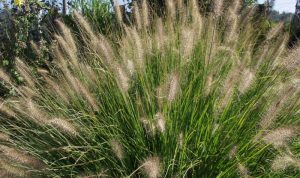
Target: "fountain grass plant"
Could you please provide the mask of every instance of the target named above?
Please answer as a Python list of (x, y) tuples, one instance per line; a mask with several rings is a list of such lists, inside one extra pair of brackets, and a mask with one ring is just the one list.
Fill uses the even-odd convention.
[(77, 35), (61, 22), (57, 22), (60, 32), (55, 37), (53, 48), (54, 61), (49, 64), (47, 69), (32, 70), (28, 65), (20, 60), (16, 62), (17, 69), (24, 80), (24, 85), (18, 87), (5, 72), (1, 71), (1, 79), (18, 94), (2, 101), (1, 108), (0, 159), (1, 177), (145, 177), (153, 178), (164, 177), (300, 177), (300, 148), (299, 131), (300, 121), (299, 80), (300, 48), (286, 49), (287, 36), (282, 31), (282, 23), (276, 26), (261, 40), (260, 30), (253, 28), (252, 19), (256, 7), (241, 9), (241, 2), (237, 0), (228, 8), (223, 6), (221, 1), (215, 1), (214, 12), (207, 15), (200, 14), (196, 1), (192, 0), (186, 4), (181, 0), (176, 1), (168, 0), (166, 16), (160, 18), (150, 11), (146, 2), (135, 4), (133, 21), (130, 25), (123, 23), (120, 10), (116, 7), (116, 14), (121, 27), (122, 35), (118, 32), (113, 40), (94, 32), (85, 18), (78, 13), (73, 13), (81, 33)]

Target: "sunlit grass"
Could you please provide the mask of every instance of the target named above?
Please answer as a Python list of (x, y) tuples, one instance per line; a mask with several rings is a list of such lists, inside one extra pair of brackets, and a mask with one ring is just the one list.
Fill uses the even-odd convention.
[(45, 69), (33, 70), (21, 60), (17, 60), (17, 68), (24, 81), (25, 86), (15, 86), (9, 77), (5, 73), (1, 73), (1, 77), (18, 95), (2, 102), (0, 119), (1, 175), (49, 177), (176, 177), (295, 177), (300, 176), (299, 149), (299, 78), (299, 48), (292, 51), (285, 49), (286, 36), (280, 35), (282, 25), (275, 26), (262, 41), (259, 29), (253, 29), (251, 25), (254, 8), (245, 9), (241, 14), (239, 5), (235, 5), (226, 10), (219, 1), (215, 12), (205, 16), (201, 15), (194, 1), (189, 1), (187, 6), (176, 1), (168, 1), (166, 16), (162, 18), (152, 17), (145, 3), (135, 10), (135, 25), (127, 26), (119, 19), (123, 31), (121, 37), (116, 36), (118, 43), (114, 43), (104, 36), (93, 32), (87, 21), (79, 13), (73, 13), (81, 33), (78, 39), (63, 23), (57, 22), (61, 33), (56, 36), (53, 49), (54, 61)]

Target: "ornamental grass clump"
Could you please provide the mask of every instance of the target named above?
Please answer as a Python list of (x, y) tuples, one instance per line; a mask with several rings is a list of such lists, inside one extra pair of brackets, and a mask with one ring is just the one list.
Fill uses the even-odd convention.
[(299, 77), (299, 49), (285, 49), (287, 38), (280, 23), (262, 39), (262, 33), (252, 24), (255, 7), (242, 8), (241, 2), (237, 1), (227, 8), (222, 1), (216, 1), (214, 11), (208, 14), (201, 14), (195, 0), (187, 1), (176, 1), (168, 0), (166, 4), (167, 11), (163, 17), (158, 17), (149, 9), (146, 1), (135, 4), (131, 23), (124, 23), (120, 9), (116, 8), (116, 14), (121, 29), (111, 32), (110, 38), (95, 32), (85, 18), (78, 13), (73, 13), (80, 34), (72, 32), (63, 22), (57, 22), (60, 31), (54, 37), (52, 52), (54, 60), (45, 68), (36, 70), (20, 60), (16, 61), (17, 69), (23, 80), (23, 85), (16, 85), (6, 72), (0, 71), (0, 77), (16, 95), (1, 101), (0, 110), (0, 175), (16, 177), (147, 177), (151, 178), (170, 177), (300, 177), (300, 149), (299, 128), (300, 124)]

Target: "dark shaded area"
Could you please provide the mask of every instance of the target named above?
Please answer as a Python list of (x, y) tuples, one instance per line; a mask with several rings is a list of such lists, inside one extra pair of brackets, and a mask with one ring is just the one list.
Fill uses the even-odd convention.
[(291, 22), (290, 32), (289, 47), (294, 47), (297, 43), (299, 39), (300, 35), (300, 17), (298, 15), (294, 15)]

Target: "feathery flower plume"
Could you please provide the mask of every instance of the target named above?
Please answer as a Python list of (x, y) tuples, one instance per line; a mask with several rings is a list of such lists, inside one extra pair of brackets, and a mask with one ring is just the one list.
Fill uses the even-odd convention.
[(176, 9), (174, 3), (174, 1), (172, 0), (166, 0), (166, 4), (167, 8), (168, 16), (170, 19), (170, 20), (174, 20), (176, 17)]
[(157, 178), (161, 176), (162, 167), (160, 162), (160, 158), (158, 157), (148, 157), (143, 163), (143, 169), (142, 169), (144, 174), (149, 178)]
[(177, 93), (178, 95), (180, 85), (179, 81), (179, 77), (178, 74), (174, 73), (172, 73), (170, 77), (170, 82), (168, 97), (168, 101), (171, 102), (175, 100), (176, 98)]
[(150, 136), (154, 136), (156, 131), (156, 127), (154, 123), (147, 118), (143, 117), (140, 119), (140, 120), (147, 134), (152, 135)]
[(223, 2), (224, 4), (223, 0), (215, 0), (214, 3), (214, 15), (215, 13), (216, 17), (220, 17), (223, 13)]
[(55, 61), (56, 65), (60, 68), (60, 71), (61, 69), (63, 73), (68, 73), (69, 69), (68, 71), (68, 66), (66, 61), (62, 54), (62, 53), (57, 45), (53, 47), (53, 53), (55, 57)]
[(36, 55), (39, 57), (43, 56), (42, 55), (41, 51), (36, 43), (31, 40), (30, 43), (30, 45), (33, 50), (33, 51), (35, 54)]
[(289, 96), (293, 93), (293, 88), (289, 87), (283, 87), (283, 88), (279, 95), (278, 99), (273, 102), (272, 104), (268, 109), (261, 120), (259, 124), (260, 124), (262, 130), (264, 130), (271, 126), (276, 120), (277, 119), (277, 115), (284, 105), (288, 100)]
[[(300, 79), (296, 78), (292, 78), (290, 81), (291, 85), (295, 88), (298, 89), (296, 88), (300, 88)], [(297, 91), (296, 92), (297, 94)], [(299, 92), (299, 91), (298, 90), (298, 92)]]
[(134, 40), (135, 45), (136, 49), (136, 61), (138, 65), (139, 68), (142, 69), (144, 68), (144, 54), (142, 42), (140, 37), (137, 31), (135, 30), (137, 29), (131, 29), (130, 31)]
[(181, 42), (182, 54), (183, 59), (187, 61), (188, 63), (188, 59), (191, 54), (192, 54), (194, 47), (194, 31), (191, 29), (183, 27), (181, 34), (182, 36)]
[(270, 125), (274, 124), (273, 123), (276, 119), (278, 112), (281, 108), (282, 102), (280, 101), (276, 102), (278, 103), (273, 103), (268, 110), (264, 115), (262, 119), (259, 124), (260, 124), (260, 125), (262, 129), (267, 129)]
[(298, 129), (293, 127), (280, 127), (282, 128), (278, 128), (266, 134), (262, 139), (265, 143), (270, 144), (271, 144), (275, 147), (281, 147), (286, 145), (291, 139), (295, 137), (298, 133), (297, 134)]
[(232, 7), (232, 13), (237, 14), (238, 14), (242, 7), (242, 3), (241, 0), (233, 0), (235, 1), (231, 4), (233, 4)]
[(114, 4), (115, 14), (117, 18), (117, 20), (120, 26), (124, 25), (123, 24), (123, 17), (121, 9), (119, 4), (117, 0), (114, 0)]
[(82, 64), (81, 63), (80, 68), (82, 72), (86, 77), (86, 79), (94, 83), (97, 83), (99, 81), (98, 77), (96, 73), (92, 68), (92, 67), (86, 64)]
[(4, 145), (0, 145), (1, 150), (4, 156), (10, 159), (19, 163), (25, 164), (35, 168), (39, 168), (39, 167), (43, 166), (43, 163), (42, 163), (31, 156), (30, 156), (15, 149)]
[(143, 25), (145, 29), (149, 26), (150, 23), (149, 18), (149, 14), (148, 10), (149, 11), (148, 7), (147, 0), (143, 0), (142, 3), (142, 9), (143, 21)]
[(56, 85), (58, 84), (49, 78), (47, 76), (45, 79), (46, 82), (49, 86), (51, 90), (52, 91), (56, 93), (64, 102), (69, 103), (69, 98), (61, 88), (59, 85)]
[(34, 82), (35, 80), (30, 73), (30, 71), (29, 67), (18, 58), (16, 58), (16, 66), (18, 71), (25, 80), (27, 83), (31, 88), (35, 88), (35, 82)]
[(66, 81), (65, 85), (66, 84), (65, 88), (66, 87), (67, 88), (68, 87), (72, 89), (79, 95), (81, 95), (82, 94), (80, 90), (79, 85), (81, 85), (81, 83), (77, 83), (80, 81), (77, 78), (72, 75), (68, 69), (67, 68), (64, 72), (65, 77)]
[(222, 94), (220, 95), (224, 97), (220, 99), (222, 100), (221, 101), (219, 106), (219, 110), (222, 110), (228, 103), (232, 97), (234, 89), (235, 83), (236, 85), (237, 79), (238, 77), (240, 72), (238, 71), (241, 70), (237, 67), (239, 66), (235, 66), (229, 73), (226, 78), (224, 82), (224, 85), (221, 92)]
[(204, 90), (206, 97), (211, 91), (211, 90), (213, 82), (213, 76), (212, 75), (208, 75), (206, 79), (205, 88), (205, 92)]
[(129, 79), (127, 75), (121, 66), (117, 66), (116, 69), (117, 74), (119, 81), (120, 86), (122, 90), (122, 91), (126, 93), (128, 91), (129, 87)]
[(141, 17), (139, 9), (139, 7), (136, 1), (134, 1), (133, 4), (133, 11), (136, 25), (137, 29), (141, 29), (142, 25), (141, 22), (142, 24), (141, 20)]
[(37, 92), (26, 86), (22, 86), (20, 87), (19, 88), (19, 89), (23, 95), (27, 98), (31, 98), (37, 96)]
[(90, 173), (84, 174), (78, 177), (79, 178), (101, 178), (108, 177), (108, 176), (105, 172), (107, 171), (105, 170), (103, 171), (101, 171), (95, 174), (96, 173), (92, 173), (88, 174)]
[(289, 41), (289, 37), (287, 34), (284, 39), (283, 40), (283, 41), (280, 46), (277, 50), (277, 52), (273, 62), (273, 66), (276, 67), (280, 65), (281, 62), (282, 64), (282, 59), (283, 59), (282, 55), (285, 51), (287, 47), (288, 39)]
[(157, 123), (157, 126), (160, 132), (163, 133), (165, 132), (166, 122), (166, 121), (162, 113), (158, 112), (157, 114), (156, 112), (155, 119)]
[(229, 42), (238, 41), (236, 40), (238, 37), (238, 31), (237, 31), (239, 27), (239, 16), (234, 15), (231, 19), (230, 22), (231, 23), (230, 26), (229, 35), (228, 33), (227, 41)]
[(99, 111), (99, 107), (98, 106), (97, 101), (90, 91), (89, 90), (89, 89), (85, 87), (85, 86), (81, 81), (76, 78), (75, 79), (76, 83), (78, 88), (80, 92), (84, 97), (90, 105), (94, 111)]
[(77, 136), (78, 134), (77, 130), (71, 123), (64, 119), (59, 118), (56, 118), (49, 120), (48, 123), (49, 124), (55, 127), (56, 127), (61, 130), (61, 131), (66, 133), (70, 135)]
[(1, 102), (0, 107), (0, 112), (5, 114), (6, 115), (10, 117), (16, 117), (16, 113), (8, 106), (4, 103), (6, 102), (0, 100), (0, 104)]
[(49, 71), (45, 69), (39, 68), (37, 70), (38, 73), (44, 76), (49, 74)]
[(242, 93), (245, 93), (249, 87), (250, 87), (253, 82), (254, 78), (255, 80), (255, 75), (250, 69), (246, 68), (242, 73), (241, 79), (238, 89), (239, 87), (239, 91)]
[(257, 6), (253, 5), (250, 6), (246, 8), (246, 13), (247, 11), (245, 19), (244, 18), (243, 22), (248, 23), (249, 23), (249, 22), (254, 16), (257, 12)]
[(283, 171), (287, 169), (288, 167), (295, 166), (297, 167), (297, 160), (294, 158), (288, 155), (284, 155), (282, 156), (280, 155), (276, 157), (271, 166), (272, 170), (274, 170), (276, 172)]
[(194, 34), (195, 36), (200, 37), (200, 36), (202, 32), (203, 21), (202, 16), (199, 9), (198, 1), (196, 0), (192, 0), (191, 5), (192, 5), (191, 10), (193, 20)]
[(0, 141), (9, 141), (10, 139), (9, 135), (8, 135), (4, 133), (1, 133), (0, 131)]
[(47, 115), (38, 108), (37, 107), (34, 102), (30, 99), (27, 99), (26, 104), (25, 103), (23, 104), (27, 107), (29, 116), (34, 120), (32, 121), (34, 121), (39, 124), (43, 124), (47, 123), (47, 122), (49, 119)]
[(237, 152), (237, 146), (235, 146), (230, 150), (229, 154), (229, 158), (232, 159), (236, 156)]
[(27, 172), (23, 169), (12, 165), (7, 161), (0, 159), (0, 168), (5, 171), (2, 172), (2, 170), (0, 175), (1, 177), (3, 172), (4, 178), (6, 177), (4, 176), (9, 177), (17, 177), (15, 176), (22, 177), (26, 177), (28, 176)]
[(158, 18), (156, 24), (156, 35), (157, 47), (158, 49), (162, 49), (165, 43), (165, 35), (163, 27), (164, 26), (161, 18)]
[(284, 61), (283, 66), (285, 66), (287, 70), (292, 72), (293, 71), (297, 71), (298, 67), (299, 69), (300, 61), (300, 57), (299, 59), (300, 53), (300, 48), (297, 48), (290, 52), (290, 53), (286, 58), (285, 60), (284, 58), (285, 63)]
[(63, 37), (56, 35), (55, 34), (55, 39), (57, 40), (59, 45), (61, 48), (65, 53), (69, 59), (72, 64), (76, 67), (77, 70), (79, 66), (78, 59), (76, 53), (77, 52), (73, 50), (75, 49), (70, 48), (70, 47), (65, 39), (63, 39)]
[[(188, 14), (186, 13), (187, 11), (186, 4), (185, 6), (184, 0), (177, 0), (176, 3), (176, 7), (179, 14), (180, 21), (183, 25), (184, 24), (186, 23), (188, 18)], [(196, 19), (193, 19), (194, 23), (195, 22), (194, 20)]]
[(159, 86), (158, 88), (157, 86), (156, 92), (156, 96), (159, 108), (162, 108), (163, 103), (166, 99), (167, 98), (167, 94), (166, 87), (164, 86)]
[[(176, 6), (178, 10), (181, 10), (185, 8), (185, 6), (183, 0), (177, 0), (176, 2)], [(193, 5), (194, 5), (194, 4), (193, 3)]]
[(107, 39), (103, 36), (100, 36), (99, 39), (95, 45), (97, 46), (96, 48), (100, 47), (100, 49), (104, 56), (106, 64), (111, 67), (110, 63), (111, 64), (112, 64), (115, 56), (114, 57), (114, 53), (110, 44)]
[(178, 140), (180, 148), (182, 148), (183, 147), (184, 137), (182, 132), (180, 132)]
[(124, 158), (124, 150), (122, 144), (117, 140), (114, 139), (109, 142), (112, 150), (115, 155), (115, 156), (121, 160)]
[(95, 39), (97, 38), (88, 22), (87, 21), (82, 15), (75, 11), (74, 14), (74, 16), (76, 20), (75, 23), (76, 21), (81, 28), (82, 31), (83, 29), (85, 34), (83, 35), (87, 35), (90, 40)]
[(2, 70), (4, 69), (0, 69), (0, 78), (6, 82), (7, 83), (12, 85), (13, 82), (12, 82), (10, 77), (7, 73)]
[(135, 71), (135, 67), (133, 61), (131, 60), (127, 60), (127, 69), (131, 76), (133, 75)]
[(268, 41), (278, 36), (282, 30), (284, 26), (284, 22), (281, 22), (279, 23), (268, 32), (266, 39)]
[(241, 177), (245, 178), (249, 178), (250, 176), (249, 177), (249, 172), (247, 168), (247, 167), (240, 163), (238, 163), (238, 170)]
[(67, 28), (65, 24), (58, 20), (56, 20), (56, 22), (63, 35), (62, 36), (67, 43), (67, 45), (72, 49), (70, 50), (74, 53), (78, 52), (77, 51), (76, 43), (73, 37), (69, 28), (68, 27)]

